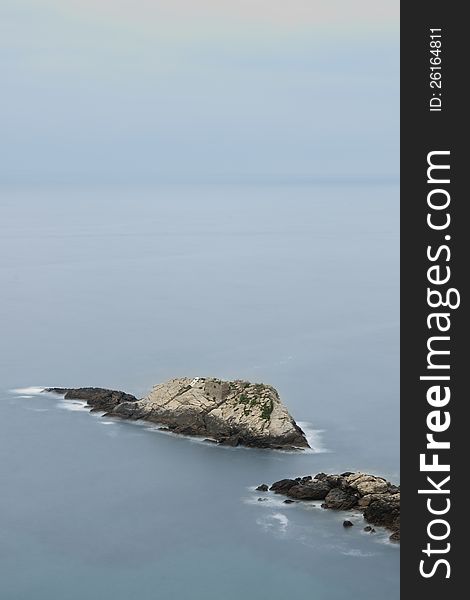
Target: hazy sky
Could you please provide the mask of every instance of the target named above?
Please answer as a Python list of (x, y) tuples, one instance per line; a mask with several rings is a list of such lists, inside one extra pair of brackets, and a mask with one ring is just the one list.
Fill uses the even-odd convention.
[(2, 77), (0, 124), (0, 179), (6, 182), (67, 181), (146, 181), (227, 178), (371, 176), (395, 177), (398, 172), (398, 79), (399, 73), (398, 0), (322, 0), (53, 0), (0, 0), (0, 66)]

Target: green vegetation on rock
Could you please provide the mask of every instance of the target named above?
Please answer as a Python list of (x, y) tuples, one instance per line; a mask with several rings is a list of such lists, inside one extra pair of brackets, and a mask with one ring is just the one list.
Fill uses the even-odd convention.
[(274, 405), (273, 401), (270, 397), (270, 399), (266, 401), (263, 405), (261, 412), (261, 416), (264, 420), (269, 421), (274, 407)]

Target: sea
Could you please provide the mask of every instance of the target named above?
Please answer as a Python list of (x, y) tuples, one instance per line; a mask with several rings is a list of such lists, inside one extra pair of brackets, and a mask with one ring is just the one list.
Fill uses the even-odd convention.
[[(257, 485), (288, 477), (359, 470), (384, 476), (399, 484), (399, 277), (398, 184), (391, 180), (343, 180), (339, 181), (248, 182), (111, 186), (70, 185), (6, 186), (0, 189), (0, 594), (1, 600), (285, 600), (288, 596), (322, 600), (395, 600), (399, 598), (399, 545), (390, 543), (385, 530), (367, 534), (361, 514), (323, 510), (320, 502), (285, 504), (281, 496), (256, 491)], [(147, 423), (128, 423), (89, 413), (84, 404), (42, 391), (46, 387), (102, 386), (144, 396), (155, 383), (180, 376), (208, 376), (268, 383), (276, 387), (291, 413), (307, 433), (312, 449), (301, 453), (218, 447), (200, 440), (170, 435)], [(343, 520), (350, 519), (355, 526), (345, 530)]]

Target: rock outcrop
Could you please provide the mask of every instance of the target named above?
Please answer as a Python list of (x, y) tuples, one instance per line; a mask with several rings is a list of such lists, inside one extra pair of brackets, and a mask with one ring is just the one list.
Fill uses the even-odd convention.
[[(359, 472), (355, 473), (347, 472), (340, 475), (329, 475), (321, 472), (315, 476), (298, 477), (294, 479), (283, 479), (273, 483), (268, 490), (299, 500), (324, 500), (322, 507), (326, 509), (341, 510), (357, 510), (362, 512), (366, 521), (372, 525), (384, 527), (392, 531), (390, 541), (400, 541), (400, 488), (383, 478)], [(375, 531), (371, 526), (368, 531)]]
[(44, 391), (52, 392), (63, 395), (67, 399), (73, 399), (85, 401), (91, 407), (92, 411), (111, 411), (120, 404), (126, 402), (136, 402), (137, 398), (124, 392), (93, 387), (85, 387), (83, 388), (50, 388)]
[(224, 445), (236, 446), (240, 445), (263, 448), (300, 449), (309, 447), (304, 433), (296, 423), (282, 403), (276, 390), (271, 386), (259, 383), (255, 384), (245, 381), (224, 381), (213, 378), (177, 378), (155, 386), (147, 396), (141, 399), (122, 392), (97, 388), (51, 388), (47, 391), (65, 394), (65, 398), (85, 400), (95, 410), (106, 411), (105, 415), (134, 420), (146, 420), (159, 424), (164, 428), (175, 433), (193, 436), (203, 436)]

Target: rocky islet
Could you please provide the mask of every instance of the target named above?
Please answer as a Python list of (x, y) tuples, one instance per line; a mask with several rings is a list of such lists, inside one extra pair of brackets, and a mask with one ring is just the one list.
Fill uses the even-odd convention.
[(239, 380), (225, 381), (214, 378), (176, 378), (154, 386), (148, 395), (140, 399), (124, 392), (99, 388), (50, 388), (46, 391), (62, 394), (68, 399), (77, 399), (85, 401), (93, 411), (103, 411), (108, 416), (124, 419), (151, 421), (174, 433), (190, 436), (198, 436), (223, 445), (292, 450), (310, 448), (305, 435), (282, 402), (276, 389), (270, 385)]
[[(274, 482), (269, 488), (266, 483), (258, 486), (257, 491), (269, 491), (286, 496), (290, 499), (300, 501), (323, 501), (322, 508), (336, 510), (356, 510), (362, 513), (366, 522), (370, 524), (363, 529), (371, 533), (375, 532), (372, 526), (381, 526), (391, 531), (390, 541), (400, 541), (400, 488), (381, 477), (360, 472), (346, 472), (339, 475), (320, 473), (314, 476), (307, 476), (290, 479), (284, 479)], [(343, 526), (348, 527), (353, 525), (350, 521), (344, 521)]]

